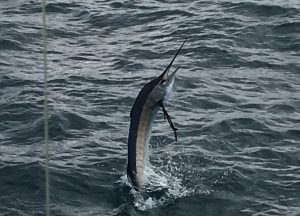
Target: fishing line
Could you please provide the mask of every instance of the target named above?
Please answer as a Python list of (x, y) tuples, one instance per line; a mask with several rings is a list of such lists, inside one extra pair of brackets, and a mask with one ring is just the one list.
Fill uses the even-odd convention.
[(42, 14), (43, 26), (42, 30), (43, 42), (43, 54), (44, 74), (44, 138), (45, 143), (44, 147), (45, 165), (45, 206), (46, 216), (50, 216), (50, 210), (49, 205), (50, 201), (49, 184), (49, 145), (48, 118), (48, 83), (47, 78), (48, 74), (47, 61), (47, 36), (46, 15), (46, 0), (42, 0)]

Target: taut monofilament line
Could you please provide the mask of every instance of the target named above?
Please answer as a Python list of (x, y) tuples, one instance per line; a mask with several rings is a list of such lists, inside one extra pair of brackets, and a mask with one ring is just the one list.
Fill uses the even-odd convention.
[(49, 181), (49, 144), (48, 139), (49, 141), (48, 122), (48, 86), (47, 77), (48, 73), (47, 62), (47, 39), (46, 10), (46, 0), (42, 0), (42, 13), (43, 27), (42, 31), (43, 39), (43, 53), (44, 83), (44, 133), (45, 145), (44, 149), (45, 161), (45, 206), (46, 216), (50, 216), (50, 208), (49, 206), (50, 202)]

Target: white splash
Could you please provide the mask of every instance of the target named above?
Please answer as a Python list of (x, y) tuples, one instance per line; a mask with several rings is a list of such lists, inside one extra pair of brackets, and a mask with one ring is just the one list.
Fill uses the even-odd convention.
[(153, 166), (149, 165), (145, 168), (145, 180), (146, 178), (145, 187), (145, 192), (140, 192), (133, 189), (131, 191), (134, 197), (134, 206), (140, 210), (145, 211), (167, 205), (173, 202), (178, 198), (187, 196), (193, 192), (182, 185), (181, 179), (174, 176), (170, 173), (163, 172), (161, 169), (152, 167)]

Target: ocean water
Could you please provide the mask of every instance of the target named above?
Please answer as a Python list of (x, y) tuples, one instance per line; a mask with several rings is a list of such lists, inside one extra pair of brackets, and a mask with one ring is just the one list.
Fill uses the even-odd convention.
[[(82, 216), (101, 215), (154, 215), (219, 216), (223, 215), (268, 216), (280, 215), (300, 216), (300, 0), (249, 0), (129, 1), (89, 1), (62, 1), (47, 1), (48, 28), (50, 168), (51, 215)], [(0, 215), (11, 216), (45, 215), (45, 195), (43, 121), (43, 73), (41, 23), (41, 1), (1, 0), (0, 5)], [(174, 135), (160, 112), (155, 121), (151, 141), (150, 165), (147, 169), (148, 189), (141, 194), (132, 190), (126, 178), (127, 142), (130, 109), (140, 89), (163, 71), (185, 38), (187, 42), (174, 64), (174, 68), (180, 65), (172, 97), (166, 106), (178, 131), (178, 142), (174, 142)]]

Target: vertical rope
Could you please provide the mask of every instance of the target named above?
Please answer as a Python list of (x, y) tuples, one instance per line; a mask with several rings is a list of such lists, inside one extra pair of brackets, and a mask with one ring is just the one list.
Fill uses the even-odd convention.
[(44, 149), (45, 161), (45, 206), (46, 216), (50, 216), (50, 210), (49, 206), (50, 202), (49, 183), (49, 146), (48, 142), (49, 138), (48, 125), (48, 92), (47, 71), (47, 36), (46, 15), (46, 0), (42, 0), (42, 11), (43, 29), (42, 33), (43, 37), (43, 47), (44, 77), (44, 131), (45, 145)]

